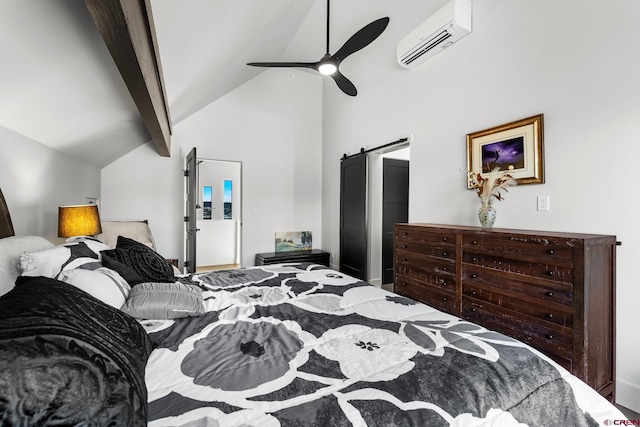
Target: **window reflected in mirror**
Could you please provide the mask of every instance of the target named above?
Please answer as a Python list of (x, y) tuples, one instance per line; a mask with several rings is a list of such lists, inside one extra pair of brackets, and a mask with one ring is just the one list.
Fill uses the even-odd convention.
[(202, 197), (203, 205), (203, 220), (212, 220), (212, 186), (203, 186), (203, 193)]

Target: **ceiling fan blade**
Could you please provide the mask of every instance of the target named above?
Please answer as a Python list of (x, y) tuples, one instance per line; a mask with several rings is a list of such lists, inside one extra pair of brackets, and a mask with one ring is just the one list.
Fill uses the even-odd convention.
[(360, 50), (368, 45), (383, 33), (389, 22), (389, 17), (384, 17), (372, 22), (361, 29), (348, 39), (340, 49), (331, 57), (337, 60), (341, 61), (350, 55)]
[(352, 96), (357, 96), (357, 90), (354, 84), (339, 71), (334, 72), (331, 76), (334, 80), (340, 89), (346, 94)]
[(278, 67), (299, 68), (308, 68), (317, 69), (319, 63), (315, 62), (311, 63), (307, 62), (252, 62), (246, 64), (250, 66), (261, 67)]

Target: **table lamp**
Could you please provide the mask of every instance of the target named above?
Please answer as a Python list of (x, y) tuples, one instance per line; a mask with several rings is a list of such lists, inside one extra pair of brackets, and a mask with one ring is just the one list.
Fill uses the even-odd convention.
[(91, 236), (98, 234), (102, 232), (99, 214), (97, 205), (74, 205), (72, 206), (60, 206), (58, 216), (58, 237)]

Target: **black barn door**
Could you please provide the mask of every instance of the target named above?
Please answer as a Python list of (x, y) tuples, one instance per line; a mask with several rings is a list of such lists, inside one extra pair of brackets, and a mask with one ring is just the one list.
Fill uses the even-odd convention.
[(196, 269), (196, 247), (197, 217), (196, 213), (197, 195), (197, 165), (196, 148), (194, 147), (186, 158), (186, 169), (185, 173), (186, 179), (186, 218), (185, 216), (186, 240), (185, 267), (189, 273), (195, 273)]
[(367, 213), (367, 170), (366, 166), (367, 158), (365, 154), (342, 159), (341, 164), (340, 211), (340, 271), (362, 280), (367, 280)]
[(384, 158), (383, 162), (382, 229), (382, 284), (386, 284), (393, 283), (394, 257), (393, 249), (394, 241), (394, 223), (408, 223), (409, 179), (409, 161)]

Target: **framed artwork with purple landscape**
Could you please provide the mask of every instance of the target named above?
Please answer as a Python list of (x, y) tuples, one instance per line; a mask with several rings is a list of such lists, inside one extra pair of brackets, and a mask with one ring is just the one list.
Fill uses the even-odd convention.
[[(473, 133), (467, 134), (467, 168), (469, 172), (485, 174), (495, 169), (502, 171), (507, 171), (516, 178), (518, 185), (544, 183), (543, 123), (543, 114), (538, 115)], [(468, 181), (468, 188), (473, 188), (472, 183)]]

